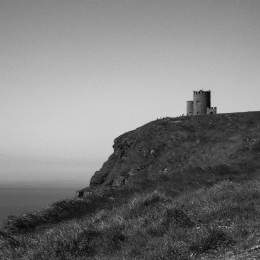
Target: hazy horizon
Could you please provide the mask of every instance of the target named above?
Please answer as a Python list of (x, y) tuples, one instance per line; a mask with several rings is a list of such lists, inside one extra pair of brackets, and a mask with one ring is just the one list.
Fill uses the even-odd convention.
[(187, 100), (191, 100), (193, 90), (212, 90), (212, 106), (217, 106), (219, 113), (254, 111), (259, 110), (260, 78), (260, 0), (254, 0), (128, 0), (0, 0), (0, 30), (1, 34), (0, 49), (1, 54), (0, 69), (0, 182), (58, 180), (67, 181), (79, 180), (83, 187), (87, 185), (92, 174), (99, 169), (111, 153), (114, 138), (125, 132), (158, 118), (167, 116), (174, 117), (185, 113)]

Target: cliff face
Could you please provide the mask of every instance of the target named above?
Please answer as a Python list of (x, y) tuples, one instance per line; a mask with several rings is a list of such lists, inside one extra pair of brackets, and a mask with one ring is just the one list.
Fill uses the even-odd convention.
[(107, 186), (118, 186), (130, 183), (137, 175), (148, 174), (167, 173), (172, 174), (186, 170), (193, 167), (199, 167), (203, 169), (220, 165), (229, 165), (238, 169), (244, 165), (249, 161), (258, 164), (260, 160), (260, 112), (248, 112), (244, 113), (225, 114), (185, 117), (160, 119), (149, 123), (135, 130), (125, 133), (114, 140), (114, 152), (104, 164), (101, 169), (94, 174), (90, 182), (90, 187)]

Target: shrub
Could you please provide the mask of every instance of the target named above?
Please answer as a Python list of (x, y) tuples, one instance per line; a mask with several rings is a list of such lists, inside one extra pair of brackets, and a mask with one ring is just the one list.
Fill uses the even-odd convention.
[(191, 219), (183, 210), (184, 209), (176, 208), (169, 208), (171, 209), (167, 209), (165, 214), (164, 223), (167, 226), (171, 223), (180, 227), (187, 228), (187, 227), (190, 228), (194, 226), (195, 224)]
[(134, 257), (139, 256), (144, 254), (144, 249), (146, 246), (149, 240), (149, 238), (146, 233), (142, 232), (144, 231), (139, 229), (132, 233), (132, 234), (127, 240), (127, 254)]
[(196, 254), (200, 254), (225, 246), (233, 245), (235, 242), (231, 237), (222, 230), (218, 228), (208, 228), (208, 233), (206, 237), (199, 238), (197, 242), (192, 243), (190, 247), (190, 250)]
[(145, 206), (149, 206), (159, 202), (165, 201), (166, 200), (166, 196), (165, 195), (161, 193), (156, 190), (146, 196), (144, 198), (142, 202), (143, 205)]
[(120, 249), (121, 245), (126, 239), (127, 238), (125, 232), (124, 234), (125, 224), (125, 220), (123, 219), (119, 219), (112, 221), (112, 223), (107, 222), (107, 225), (103, 228), (102, 233), (102, 240), (103, 246), (102, 244), (103, 251), (105, 248), (105, 252), (111, 253), (119, 249)]

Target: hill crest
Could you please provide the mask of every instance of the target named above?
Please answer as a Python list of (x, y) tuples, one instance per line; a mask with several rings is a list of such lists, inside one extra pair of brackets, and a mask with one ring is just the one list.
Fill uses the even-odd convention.
[(235, 113), (211, 115), (191, 116), (159, 119), (146, 124), (134, 130), (125, 133), (116, 138), (113, 146), (114, 152), (103, 165), (102, 168), (93, 175), (90, 182), (91, 187), (119, 186), (134, 183), (134, 179), (138, 176), (138, 178), (149, 174), (158, 174), (164, 172), (173, 173), (187, 170), (194, 167), (204, 169), (220, 166), (221, 165), (236, 171), (238, 171), (247, 165), (248, 161), (258, 164), (257, 160), (260, 150), (260, 112), (246, 112), (242, 113)]

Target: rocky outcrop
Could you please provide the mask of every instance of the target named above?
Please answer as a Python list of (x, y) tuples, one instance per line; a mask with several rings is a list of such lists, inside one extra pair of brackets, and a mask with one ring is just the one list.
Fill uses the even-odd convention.
[(101, 169), (94, 174), (90, 182), (90, 187), (105, 186), (119, 186), (129, 183), (136, 175), (141, 176), (145, 173), (148, 174), (167, 173), (171, 174), (185, 170), (194, 167), (208, 168), (218, 165), (239, 165), (242, 161), (251, 160), (259, 161), (260, 148), (260, 112), (250, 112), (246, 113), (223, 114), (160, 119), (149, 123), (135, 130), (125, 133), (114, 140), (114, 152), (103, 165)]

